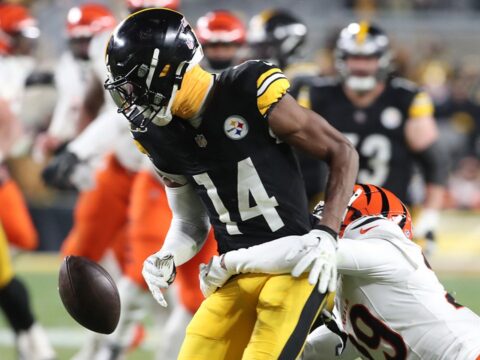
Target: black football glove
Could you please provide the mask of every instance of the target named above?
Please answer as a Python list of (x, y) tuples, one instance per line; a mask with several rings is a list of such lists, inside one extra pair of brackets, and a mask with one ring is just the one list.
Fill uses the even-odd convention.
[(75, 154), (68, 151), (64, 151), (52, 158), (51, 160), (43, 170), (42, 173), (42, 178), (46, 185), (55, 188), (62, 190), (72, 190), (76, 187), (71, 183), (70, 177), (73, 172), (75, 168), (80, 162), (79, 158)]

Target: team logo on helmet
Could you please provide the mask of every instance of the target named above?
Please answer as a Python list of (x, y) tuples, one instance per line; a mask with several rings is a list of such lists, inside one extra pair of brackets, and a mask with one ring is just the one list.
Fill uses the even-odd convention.
[(234, 140), (239, 140), (243, 138), (247, 135), (249, 129), (248, 124), (245, 119), (237, 115), (235, 115), (227, 118), (224, 123), (224, 129), (226, 136)]

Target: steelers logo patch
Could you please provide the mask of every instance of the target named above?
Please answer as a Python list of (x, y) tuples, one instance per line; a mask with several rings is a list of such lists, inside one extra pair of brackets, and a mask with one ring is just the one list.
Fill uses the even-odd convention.
[(381, 113), (380, 118), (381, 122), (384, 127), (388, 129), (393, 129), (397, 128), (401, 125), (402, 121), (402, 115), (399, 109), (398, 109), (394, 107), (388, 107)]
[(228, 137), (234, 140), (239, 140), (243, 138), (247, 135), (249, 129), (248, 124), (245, 119), (237, 115), (235, 115), (227, 118), (224, 123), (224, 131), (227, 136)]

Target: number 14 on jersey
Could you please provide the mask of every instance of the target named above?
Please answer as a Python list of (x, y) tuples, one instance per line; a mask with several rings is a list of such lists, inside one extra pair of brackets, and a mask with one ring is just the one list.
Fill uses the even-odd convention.
[[(264, 217), (271, 231), (275, 232), (284, 226), (284, 223), (280, 217), (276, 209), (278, 203), (275, 196), (269, 196), (250, 157), (238, 162), (237, 193), (237, 197), (238, 211), (242, 221), (245, 221), (260, 216)], [(201, 174), (195, 175), (193, 177), (197, 184), (204, 186), (211, 201), (215, 209), (219, 216), (220, 221), (225, 224), (228, 234), (233, 235), (237, 235), (242, 234), (238, 227), (236, 222), (232, 221), (230, 214), (219, 195), (216, 187), (209, 175), (206, 172)], [(250, 195), (254, 200), (256, 205), (250, 207)]]

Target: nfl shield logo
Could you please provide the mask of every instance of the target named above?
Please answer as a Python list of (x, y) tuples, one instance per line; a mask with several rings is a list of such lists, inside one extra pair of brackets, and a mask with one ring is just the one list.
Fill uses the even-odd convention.
[(226, 136), (234, 140), (239, 140), (243, 138), (247, 135), (249, 129), (248, 124), (245, 119), (237, 115), (234, 115), (227, 118), (224, 123), (224, 129)]
[(194, 139), (199, 147), (204, 148), (207, 146), (207, 141), (204, 135), (200, 134), (198, 135), (196, 135)]

